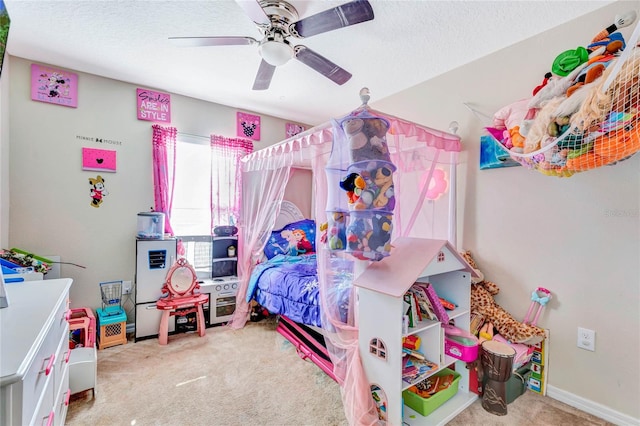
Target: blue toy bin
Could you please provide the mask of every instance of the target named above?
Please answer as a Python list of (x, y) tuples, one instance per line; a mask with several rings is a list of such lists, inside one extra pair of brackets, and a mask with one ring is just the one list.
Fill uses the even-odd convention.
[(24, 282), (24, 278), (20, 276), (16, 276), (19, 274), (18, 270), (26, 269), (19, 265), (1, 258), (0, 259), (0, 264), (4, 280), (5, 283), (9, 283)]
[(366, 210), (349, 212), (349, 224), (346, 230), (346, 252), (358, 259), (378, 261), (390, 254), (391, 246), (390, 242), (393, 229), (393, 214), (389, 212)]
[(349, 166), (347, 172), (347, 179), (353, 179), (360, 184), (355, 196), (350, 197), (348, 207), (350, 211), (365, 210), (372, 210), (392, 213), (395, 206), (395, 199), (393, 177), (396, 168), (393, 163), (385, 161), (362, 161)]

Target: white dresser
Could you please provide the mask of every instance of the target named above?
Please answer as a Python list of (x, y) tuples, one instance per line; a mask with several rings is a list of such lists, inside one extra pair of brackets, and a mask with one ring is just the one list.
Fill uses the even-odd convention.
[(68, 362), (70, 353), (68, 339), (69, 292), (72, 282), (69, 278), (7, 284), (6, 289), (10, 307), (0, 309), (0, 425), (48, 425), (64, 425), (70, 394), (69, 385)]

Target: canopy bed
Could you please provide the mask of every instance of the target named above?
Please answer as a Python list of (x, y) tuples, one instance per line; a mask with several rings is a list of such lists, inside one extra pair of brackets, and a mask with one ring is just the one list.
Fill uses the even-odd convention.
[[(388, 125), (386, 140), (388, 147), (388, 158), (394, 165), (395, 196), (391, 240), (401, 236), (446, 239), (456, 246), (455, 184), (460, 138), (454, 134), (433, 129), (370, 109), (364, 97), (363, 105), (344, 118), (332, 120), (277, 144), (243, 157), (241, 161), (243, 190), (240, 221), (238, 264), (240, 283), (236, 311), (229, 326), (240, 329), (247, 322), (251, 299), (259, 299), (268, 286), (258, 285), (254, 273), (266, 268), (260, 263), (268, 252), (273, 231), (284, 229), (284, 225), (300, 220), (300, 216), (282, 219), (292, 207), (284, 198), (285, 193), (306, 193), (312, 201), (311, 217), (303, 217), (314, 221), (315, 254), (311, 255), (303, 253), (301, 257), (316, 257), (319, 316), (311, 328), (303, 326), (305, 321), (290, 320), (288, 311), (278, 311), (273, 304), (269, 309), (282, 316), (278, 331), (306, 353), (310, 346), (326, 343), (326, 350), (309, 357), (340, 383), (346, 416), (351, 424), (375, 424), (378, 417), (358, 353), (358, 327), (354, 308), (356, 300), (352, 281), (370, 262), (361, 250), (354, 255), (328, 249), (325, 232), (328, 217), (335, 209), (327, 204), (337, 190), (339, 198), (348, 196), (336, 185), (327, 169), (336, 148), (346, 140), (342, 125), (347, 117), (364, 116), (383, 119)], [(312, 170), (312, 187), (286, 191), (290, 176), (299, 168)], [(314, 341), (300, 344), (300, 339)]]

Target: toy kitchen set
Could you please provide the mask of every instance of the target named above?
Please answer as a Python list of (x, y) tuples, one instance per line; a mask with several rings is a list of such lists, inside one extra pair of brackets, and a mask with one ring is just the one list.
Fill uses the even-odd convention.
[[(205, 326), (209, 327), (225, 323), (230, 320), (235, 309), (238, 284), (237, 269), (237, 227), (216, 227), (217, 232), (212, 236), (189, 236), (179, 237), (187, 260), (197, 272), (200, 288), (198, 292), (209, 295), (209, 300), (204, 306)], [(156, 301), (163, 296), (161, 290), (166, 278), (167, 273), (177, 259), (177, 239), (164, 235), (164, 213), (146, 212), (138, 214), (138, 231), (136, 243), (135, 299), (136, 303), (135, 316), (135, 341), (157, 337), (162, 312), (156, 308)], [(172, 334), (197, 330), (195, 314), (171, 317), (169, 324), (169, 333)]]

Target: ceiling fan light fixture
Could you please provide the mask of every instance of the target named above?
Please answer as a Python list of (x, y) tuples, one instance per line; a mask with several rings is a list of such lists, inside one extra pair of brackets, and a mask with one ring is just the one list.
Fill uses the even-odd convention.
[(279, 66), (284, 64), (290, 60), (293, 56), (293, 49), (290, 44), (278, 41), (269, 40), (262, 43), (259, 47), (259, 53), (266, 62), (274, 66)]

